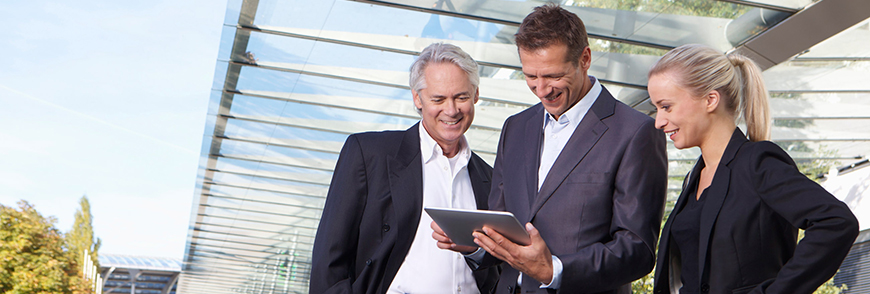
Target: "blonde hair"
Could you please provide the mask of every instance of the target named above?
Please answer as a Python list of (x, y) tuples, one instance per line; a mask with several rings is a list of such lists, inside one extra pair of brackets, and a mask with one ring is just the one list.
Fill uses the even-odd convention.
[(735, 123), (743, 118), (746, 123), (748, 136), (751, 141), (761, 141), (770, 139), (770, 120), (768, 100), (768, 93), (764, 84), (761, 69), (750, 59), (742, 55), (734, 53), (726, 55), (707, 46), (696, 44), (689, 44), (675, 48), (664, 55), (653, 67), (650, 71), (649, 76), (667, 72), (673, 74), (679, 83), (693, 94), (697, 96), (702, 96), (713, 90), (718, 91), (726, 109), (735, 117)]

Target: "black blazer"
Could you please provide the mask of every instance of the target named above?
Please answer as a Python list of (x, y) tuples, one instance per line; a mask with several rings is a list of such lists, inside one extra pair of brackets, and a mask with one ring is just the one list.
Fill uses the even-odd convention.
[[(664, 209), (667, 169), (665, 135), (655, 128), (653, 119), (614, 99), (606, 89), (602, 87), (602, 92), (579, 124), (556, 160), (539, 192), (537, 188), (544, 110), (542, 105), (538, 104), (507, 119), (502, 131), (494, 170), (490, 206), (493, 210), (505, 210), (514, 213), (520, 222), (531, 222), (540, 232), (552, 253), (561, 259), (564, 267), (559, 293), (626, 293), (630, 291), (630, 282), (647, 274), (652, 270), (655, 260), (655, 246)], [(518, 270), (505, 266), (495, 293), (511, 293), (516, 285)], [(537, 288), (540, 283), (525, 275), (522, 290), (545, 293), (549, 290)], [(482, 265), (499, 262), (488, 254)]]
[[(799, 171), (792, 160), (780, 147), (769, 141), (749, 142), (740, 130), (736, 129), (723, 154), (712, 181), (705, 194), (706, 200), (701, 212), (699, 244), (699, 267), (694, 269), (680, 268), (679, 253), (671, 238), (670, 231), (673, 218), (669, 218), (664, 227), (659, 247), (654, 286), (654, 293), (675, 293), (679, 290), (681, 273), (699, 275), (701, 293), (810, 293), (834, 275), (858, 234), (858, 222), (848, 207)], [(687, 178), (687, 185), (697, 186), (704, 160), (700, 158)], [(671, 215), (681, 211), (688, 198), (696, 196), (684, 188)], [(797, 244), (797, 227), (806, 230), (805, 237)]]
[[(393, 131), (362, 133), (349, 136), (340, 154), (334, 173), (314, 243), (309, 293), (385, 293), (390, 285), (405, 257), (414, 238), (422, 210), (423, 185), (419, 130), (419, 123), (404, 131)], [(478, 209), (487, 209), (487, 197), (490, 187), (491, 167), (473, 152), (467, 167)], [(473, 274), (482, 293), (489, 293), (497, 278), (497, 269), (477, 269)], [(436, 246), (433, 238), (431, 246)]]

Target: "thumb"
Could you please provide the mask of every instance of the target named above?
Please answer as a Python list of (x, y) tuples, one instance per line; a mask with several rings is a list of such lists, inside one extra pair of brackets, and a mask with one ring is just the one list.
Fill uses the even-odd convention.
[(526, 229), (530, 236), (531, 237), (534, 239), (535, 238), (541, 238), (539, 232), (531, 223), (527, 223), (526, 225)]

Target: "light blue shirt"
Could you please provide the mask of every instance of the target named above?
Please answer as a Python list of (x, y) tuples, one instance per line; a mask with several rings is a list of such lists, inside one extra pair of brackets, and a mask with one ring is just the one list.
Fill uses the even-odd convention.
[(552, 115), (545, 110), (544, 112), (543, 135), (543, 141), (541, 149), (541, 157), (538, 175), (538, 191), (539, 191), (555, 161), (581, 121), (601, 93), (602, 87), (595, 77), (589, 76), (590, 82), (593, 83), (592, 87), (586, 95), (572, 107), (567, 110), (560, 116), (558, 120), (554, 119)]

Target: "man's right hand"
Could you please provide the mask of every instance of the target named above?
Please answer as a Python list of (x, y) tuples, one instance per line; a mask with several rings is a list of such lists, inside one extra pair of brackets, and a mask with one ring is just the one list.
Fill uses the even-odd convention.
[(468, 246), (458, 245), (452, 242), (452, 241), (443, 231), (438, 224), (433, 221), (430, 226), (433, 230), (432, 236), (437, 242), (437, 247), (441, 249), (451, 250), (457, 252), (464, 254), (469, 254), (474, 252), (479, 248), (475, 246)]

